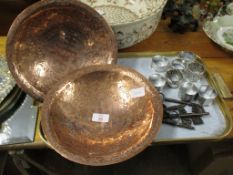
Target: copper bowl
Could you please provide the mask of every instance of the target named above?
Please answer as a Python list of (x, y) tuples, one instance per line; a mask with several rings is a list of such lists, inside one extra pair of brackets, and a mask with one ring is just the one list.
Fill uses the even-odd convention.
[(140, 152), (145, 148), (154, 140), (162, 122), (163, 112), (162, 102), (160, 96), (151, 83), (140, 74), (131, 69), (113, 65), (106, 65), (102, 66), (93, 66), (74, 72), (55, 85), (48, 93), (45, 99), (42, 109), (42, 128), (49, 145), (56, 151), (64, 157), (72, 161), (83, 164), (97, 166), (112, 164), (123, 161), (130, 158)]
[(117, 54), (117, 44), (113, 32), (101, 15), (100, 15), (90, 7), (76, 0), (48, 0), (44, 1), (40, 1), (26, 8), (14, 21), (8, 33), (6, 51), (8, 64), (11, 71), (19, 86), (29, 94), (37, 99), (42, 100), (47, 92), (55, 82), (65, 75), (77, 69), (91, 65), (110, 64), (116, 62)]

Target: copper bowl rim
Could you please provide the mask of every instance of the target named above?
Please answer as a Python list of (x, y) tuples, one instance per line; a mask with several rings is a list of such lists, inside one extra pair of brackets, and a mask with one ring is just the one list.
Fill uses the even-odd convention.
[(21, 88), (27, 93), (34, 98), (40, 101), (43, 101), (43, 99), (46, 94), (33, 86), (28, 82), (22, 82), (22, 81), (18, 76), (14, 69), (14, 66), (11, 61), (12, 58), (10, 52), (12, 51), (8, 49), (13, 43), (14, 36), (17, 34), (17, 31), (19, 27), (23, 22), (23, 21), (29, 17), (38, 10), (44, 7), (48, 6), (55, 4), (68, 4), (81, 6), (92, 13), (96, 15), (96, 17), (100, 19), (104, 24), (103, 28), (104, 27), (108, 29), (109, 33), (112, 37), (112, 40), (116, 42), (112, 42), (113, 48), (114, 48), (112, 52), (112, 63), (110, 64), (116, 64), (117, 62), (117, 58), (118, 48), (116, 38), (112, 29), (108, 24), (106, 20), (97, 12), (92, 8), (78, 0), (65, 0), (67, 1), (61, 0), (47, 0), (43, 1), (39, 1), (29, 6), (20, 13), (14, 20), (7, 34), (6, 49), (6, 58), (9, 69), (16, 82), (20, 88)]
[[(65, 77), (54, 86), (52, 88), (47, 94), (42, 107), (41, 124), (44, 135), (46, 139), (46, 143), (58, 153), (68, 160), (78, 163), (94, 166), (101, 166), (113, 164), (121, 162), (131, 158), (142, 151), (151, 144), (157, 135), (160, 128), (162, 124), (163, 113), (163, 109), (162, 100), (159, 93), (149, 81), (142, 75), (133, 69), (127, 67), (116, 65), (95, 65), (93, 66), (89, 66), (77, 71), (74, 73)], [(49, 105), (54, 96), (54, 94), (59, 86), (59, 85), (64, 83), (69, 80), (73, 81), (72, 80), (72, 74), (78, 74), (78, 77), (82, 77), (82, 76), (95, 71), (114, 71), (116, 72), (127, 71), (136, 76), (144, 82), (148, 87), (148, 91), (151, 93), (153, 106), (154, 109), (152, 126), (145, 140), (141, 143), (137, 145), (134, 145), (131, 149), (127, 150), (116, 158), (115, 156), (114, 159), (107, 154), (106, 159), (104, 162), (99, 162), (83, 161), (83, 159), (79, 159), (79, 156), (73, 154), (67, 150), (57, 143), (53, 136), (51, 128), (49, 124), (49, 120), (48, 111)], [(160, 101), (156, 104), (157, 99)]]

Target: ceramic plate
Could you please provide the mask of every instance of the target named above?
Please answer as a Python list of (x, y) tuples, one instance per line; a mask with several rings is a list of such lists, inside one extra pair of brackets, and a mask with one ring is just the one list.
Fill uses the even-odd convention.
[(212, 21), (206, 21), (204, 24), (203, 29), (204, 31), (210, 39), (211, 39), (216, 43), (226, 49), (230, 51), (233, 51), (233, 15), (225, 15), (223, 16), (219, 16), (215, 17)]

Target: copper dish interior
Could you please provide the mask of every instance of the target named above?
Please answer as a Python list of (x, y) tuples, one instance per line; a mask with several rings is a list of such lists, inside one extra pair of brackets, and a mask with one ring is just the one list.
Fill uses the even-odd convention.
[(68, 0), (64, 1), (60, 0), (49, 0), (45, 1), (40, 1), (25, 9), (14, 21), (8, 33), (6, 50), (7, 54), (7, 59), (10, 70), (20, 87), (24, 89), (28, 93), (41, 101), (50, 87), (62, 77), (68, 73), (86, 66), (92, 65), (109, 64), (116, 62), (117, 47), (114, 35), (111, 28), (107, 24), (105, 20), (95, 11), (86, 5), (76, 0)]
[[(160, 127), (163, 114), (163, 108), (159, 93), (155, 89), (142, 75), (133, 70), (114, 65), (107, 65), (103, 66), (92, 66), (72, 73), (50, 90), (45, 99), (42, 109), (42, 128), (49, 143), (56, 151), (66, 158), (72, 161), (83, 164), (96, 166), (105, 165), (116, 163), (130, 158), (141, 151), (153, 141)], [(105, 123), (93, 121), (93, 113), (109, 114), (109, 121)], [(131, 90), (144, 87), (145, 91), (144, 96), (138, 97), (132, 96)]]

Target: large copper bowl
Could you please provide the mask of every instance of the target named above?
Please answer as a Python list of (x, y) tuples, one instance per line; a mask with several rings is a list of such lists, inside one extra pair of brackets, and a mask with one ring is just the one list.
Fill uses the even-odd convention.
[(49, 91), (45, 99), (42, 109), (42, 128), (49, 144), (53, 149), (66, 158), (72, 161), (83, 164), (96, 166), (112, 164), (126, 160), (137, 154), (150, 144), (155, 138), (160, 127), (163, 115), (163, 108), (159, 93), (155, 89), (142, 75), (131, 69), (113, 65), (106, 65), (104, 66), (93, 66), (74, 72), (56, 85)]
[(7, 38), (7, 44), (6, 48), (8, 65), (19, 86), (32, 96), (40, 100), (42, 100), (46, 93), (51, 87), (56, 82), (62, 77), (70, 72), (83, 67), (91, 65), (110, 64), (116, 62), (117, 46), (113, 32), (101, 15), (86, 5), (76, 0), (49, 0), (38, 2), (24, 10), (14, 21), (9, 31)]

